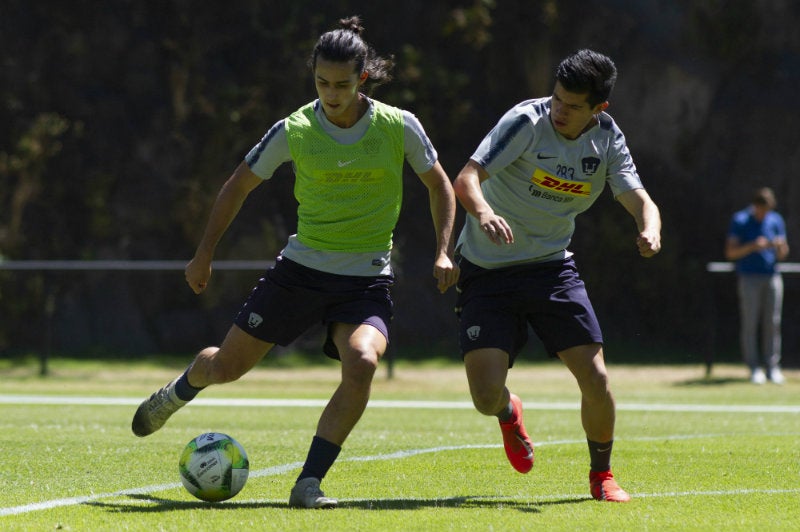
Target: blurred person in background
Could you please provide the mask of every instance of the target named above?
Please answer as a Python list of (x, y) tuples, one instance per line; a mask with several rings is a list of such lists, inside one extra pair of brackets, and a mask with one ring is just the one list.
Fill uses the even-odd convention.
[(725, 259), (736, 262), (737, 284), (740, 312), (740, 342), (743, 360), (750, 370), (750, 380), (755, 384), (764, 384), (767, 379), (776, 384), (782, 384), (786, 381), (780, 367), (781, 355), (781, 320), (783, 297), (783, 278), (776, 265), (789, 255), (784, 218), (775, 210), (776, 202), (773, 190), (767, 187), (756, 189), (749, 206), (735, 213), (731, 219), (725, 246)]

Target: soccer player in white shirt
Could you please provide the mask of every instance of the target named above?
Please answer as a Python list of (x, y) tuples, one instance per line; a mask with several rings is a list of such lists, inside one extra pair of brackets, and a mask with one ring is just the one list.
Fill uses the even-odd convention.
[(661, 213), (644, 189), (620, 129), (605, 111), (616, 77), (616, 67), (610, 58), (590, 50), (581, 50), (563, 60), (557, 69), (552, 96), (525, 101), (509, 110), (483, 140), (455, 180), (453, 189), (468, 215), (456, 246), (462, 275), (458, 284), (459, 340), (474, 405), (480, 413), (498, 417), (508, 459), (516, 470), (526, 474), (533, 466), (534, 446), (523, 425), (521, 400), (506, 388), (507, 373), (527, 339), (528, 324), (537, 333), (549, 354), (562, 360), (577, 380), (582, 396), (582, 421), (590, 452), (590, 490), (594, 499), (621, 502), (631, 499), (615, 480), (609, 467), (614, 434), (615, 406), (604, 361), (602, 332), (568, 247), (575, 227), (574, 218), (591, 206), (608, 183), (615, 198), (633, 217), (636, 224), (635, 243), (641, 256), (651, 257), (660, 251)]

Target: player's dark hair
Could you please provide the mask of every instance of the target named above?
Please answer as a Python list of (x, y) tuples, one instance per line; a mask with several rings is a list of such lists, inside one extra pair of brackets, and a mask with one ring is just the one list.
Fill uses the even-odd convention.
[(340, 28), (327, 32), (320, 36), (313, 50), (309, 63), (311, 70), (315, 70), (318, 58), (322, 58), (328, 61), (345, 63), (354, 60), (356, 72), (360, 75), (365, 72), (368, 74), (367, 87), (368, 92), (375, 87), (392, 80), (391, 71), (394, 65), (393, 57), (386, 58), (378, 57), (373, 48), (364, 41), (361, 36), (364, 30), (359, 16), (354, 16), (339, 20)]
[(609, 57), (588, 49), (582, 49), (564, 59), (556, 69), (556, 78), (563, 88), (572, 93), (588, 93), (587, 101), (589, 105), (593, 107), (608, 100), (616, 81), (617, 71), (613, 62)]

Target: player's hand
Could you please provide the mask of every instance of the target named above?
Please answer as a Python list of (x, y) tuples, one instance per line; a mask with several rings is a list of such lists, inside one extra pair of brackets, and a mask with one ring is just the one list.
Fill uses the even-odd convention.
[(514, 242), (512, 230), (504, 218), (493, 213), (481, 215), (479, 219), (479, 224), (481, 229), (491, 241), (497, 245), (510, 244)]
[(655, 231), (652, 232), (644, 231), (637, 236), (636, 242), (639, 252), (642, 257), (649, 258), (657, 254), (661, 248), (661, 237), (659, 232)]
[(457, 265), (447, 256), (443, 255), (437, 259), (434, 265), (433, 274), (437, 281), (437, 287), (440, 293), (445, 293), (448, 288), (456, 284), (459, 277), (460, 271)]
[(201, 294), (207, 287), (212, 272), (211, 261), (207, 259), (201, 259), (196, 256), (185, 266), (185, 279), (195, 294)]

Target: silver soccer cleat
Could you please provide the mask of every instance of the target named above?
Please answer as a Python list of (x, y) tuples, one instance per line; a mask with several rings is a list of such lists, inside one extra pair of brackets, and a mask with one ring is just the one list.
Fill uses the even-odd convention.
[(135, 435), (141, 437), (147, 436), (160, 429), (166, 422), (172, 414), (189, 402), (178, 398), (175, 392), (176, 379), (171, 382), (154, 393), (139, 406), (132, 420), (132, 430)]
[(289, 506), (295, 508), (303, 508), (318, 509), (333, 508), (338, 505), (338, 501), (332, 498), (326, 497), (320, 488), (320, 480), (312, 477), (308, 477), (301, 480), (296, 483), (291, 492), (289, 502)]

